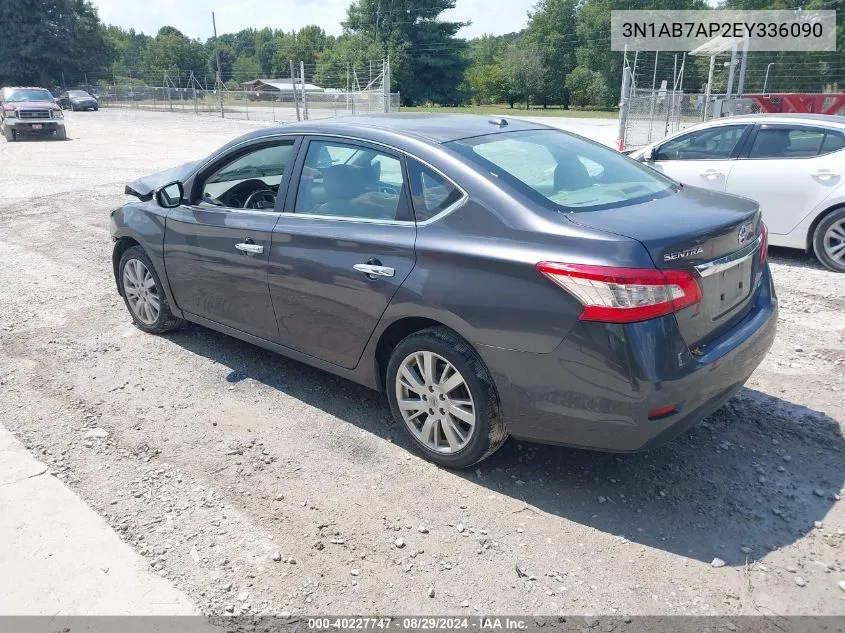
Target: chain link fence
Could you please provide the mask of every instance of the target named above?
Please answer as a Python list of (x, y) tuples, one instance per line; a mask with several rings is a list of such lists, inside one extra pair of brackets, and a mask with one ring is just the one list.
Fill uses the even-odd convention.
[(263, 121), (284, 122), (397, 111), (400, 104), (400, 93), (390, 93), (386, 96), (382, 90), (374, 90), (350, 92), (327, 92), (305, 93), (304, 100), (299, 92), (294, 96), (293, 92), (208, 90), (192, 88), (115, 86), (97, 95), (100, 107), (193, 113), (197, 115), (222, 116), (226, 118)]
[[(180, 112), (247, 120), (284, 122), (397, 111), (400, 104), (399, 92), (389, 92), (390, 78), (389, 60), (375, 60), (358, 65), (342, 64), (328, 68), (290, 61), (290, 75), (282, 77), (231, 76), (226, 83), (206, 75), (199, 77), (190, 71), (129, 72), (127, 77), (85, 75), (85, 84), (79, 86), (96, 96), (100, 107)], [(157, 79), (158, 85), (152, 83), (151, 77)]]

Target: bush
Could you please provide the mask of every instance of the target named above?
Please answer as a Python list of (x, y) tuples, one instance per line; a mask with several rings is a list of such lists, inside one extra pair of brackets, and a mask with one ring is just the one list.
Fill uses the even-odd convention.
[(599, 107), (605, 104), (608, 94), (608, 86), (603, 76), (599, 73), (578, 65), (566, 78), (566, 85), (570, 92), (571, 100), (574, 105), (581, 107)]

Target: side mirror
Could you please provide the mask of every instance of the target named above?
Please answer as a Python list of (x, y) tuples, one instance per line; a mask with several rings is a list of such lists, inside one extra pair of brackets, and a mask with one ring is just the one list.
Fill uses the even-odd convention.
[(654, 162), (657, 160), (658, 150), (657, 146), (653, 146), (649, 151), (645, 153), (643, 157), (646, 162)]
[(155, 195), (157, 203), (164, 208), (173, 208), (177, 207), (181, 204), (184, 193), (183, 186), (181, 182), (176, 181), (166, 185), (158, 190)]

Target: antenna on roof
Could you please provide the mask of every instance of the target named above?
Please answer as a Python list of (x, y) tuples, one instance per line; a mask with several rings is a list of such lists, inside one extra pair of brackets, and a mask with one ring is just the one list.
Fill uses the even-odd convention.
[(508, 123), (506, 119), (502, 118), (499, 118), (495, 119), (490, 119), (489, 122), (490, 123), (499, 127), (504, 127), (508, 125)]

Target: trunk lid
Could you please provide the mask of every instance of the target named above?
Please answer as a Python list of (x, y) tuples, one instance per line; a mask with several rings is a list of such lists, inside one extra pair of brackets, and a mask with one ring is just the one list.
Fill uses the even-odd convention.
[(752, 305), (762, 271), (759, 249), (762, 228), (758, 203), (747, 199), (693, 187), (684, 186), (677, 194), (640, 204), (596, 211), (575, 212), (566, 216), (574, 223), (635, 239), (644, 245), (657, 268), (691, 270), (696, 277), (703, 295), (700, 303), (681, 310), (675, 314), (682, 334), (690, 348), (700, 348), (744, 317)]

